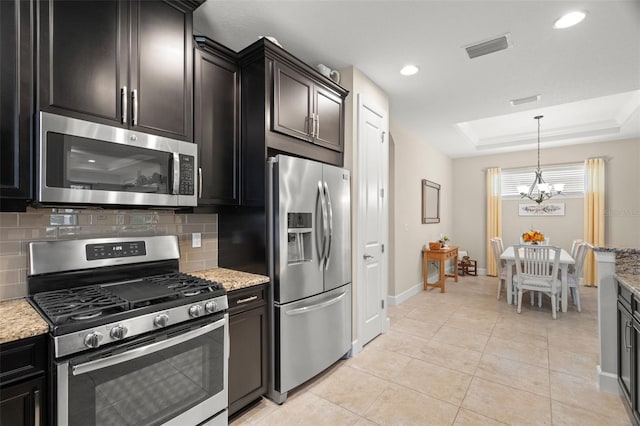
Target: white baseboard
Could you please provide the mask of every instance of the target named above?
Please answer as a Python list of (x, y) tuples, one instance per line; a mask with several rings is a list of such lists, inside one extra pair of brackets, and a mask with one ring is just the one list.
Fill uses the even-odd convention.
[(348, 352), (344, 358), (350, 358), (355, 356), (360, 352), (361, 352), (363, 347), (360, 343), (359, 339), (356, 339), (352, 341), (352, 342), (350, 351)]
[(603, 372), (600, 365), (597, 366), (598, 380), (598, 387), (599, 391), (604, 392), (615, 394), (620, 394), (620, 389), (618, 381), (617, 375), (611, 373)]
[(423, 283), (421, 282), (406, 290), (398, 295), (394, 296), (387, 296), (387, 302), (389, 306), (398, 305), (412, 297), (420, 293), (423, 289)]

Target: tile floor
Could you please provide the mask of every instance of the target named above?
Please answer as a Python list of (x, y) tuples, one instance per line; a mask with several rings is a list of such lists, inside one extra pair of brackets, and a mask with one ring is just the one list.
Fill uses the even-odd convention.
[(504, 292), (496, 301), (496, 279), (492, 277), (461, 277), (458, 283), (447, 279), (445, 295), (435, 289), (420, 293), (400, 305), (389, 307), (390, 330), (372, 341), (355, 357), (338, 362), (325, 372), (291, 393), (288, 400), (280, 406), (265, 398), (255, 406), (231, 421), (231, 425), (496, 425), (504, 424), (561, 425), (630, 425), (621, 396), (597, 392), (596, 367), (598, 360), (597, 305), (595, 288), (581, 288), (582, 314), (572, 305), (554, 321), (551, 317), (549, 299), (544, 296), (542, 308), (525, 303), (521, 314), (517, 314), (515, 306), (506, 304)]

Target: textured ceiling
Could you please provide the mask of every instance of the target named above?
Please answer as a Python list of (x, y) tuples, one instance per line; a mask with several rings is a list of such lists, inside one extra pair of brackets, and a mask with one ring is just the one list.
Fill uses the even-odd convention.
[[(537, 126), (533, 116), (541, 114), (545, 116), (541, 123), (541, 145), (545, 147), (636, 137), (640, 139), (640, 1), (465, 1), (230, 1), (208, 0), (194, 13), (194, 32), (207, 36), (235, 50), (239, 50), (255, 41), (260, 36), (273, 36), (290, 52), (311, 65), (322, 63), (336, 69), (354, 65), (390, 95), (391, 117), (452, 158), (528, 149), (535, 147)], [(469, 60), (463, 46), (510, 33), (511, 49)], [(553, 21), (564, 13), (576, 9), (588, 10), (587, 17), (580, 25), (564, 30), (552, 30)], [(408, 62), (418, 65), (421, 72), (411, 77), (400, 76), (399, 69)], [(512, 107), (509, 100), (540, 94), (540, 101)]]

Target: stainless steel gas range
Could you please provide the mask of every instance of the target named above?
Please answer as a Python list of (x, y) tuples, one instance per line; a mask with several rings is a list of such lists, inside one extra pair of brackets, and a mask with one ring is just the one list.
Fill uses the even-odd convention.
[(228, 386), (227, 380), (229, 348), (227, 302), (226, 292), (221, 284), (178, 272), (179, 246), (176, 236), (153, 236), (134, 238), (112, 238), (35, 242), (29, 244), (30, 260), (28, 282), (31, 302), (49, 322), (51, 343), (51, 380), (55, 399), (51, 423), (59, 425), (172, 425), (227, 425)]

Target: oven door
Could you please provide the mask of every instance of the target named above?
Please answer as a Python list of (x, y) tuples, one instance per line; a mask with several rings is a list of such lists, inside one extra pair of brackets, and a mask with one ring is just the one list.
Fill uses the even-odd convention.
[(227, 382), (229, 345), (228, 330), (228, 314), (220, 317), (210, 317), (192, 323), (187, 326), (180, 325), (149, 336), (58, 363), (56, 367), (57, 379), (57, 426), (76, 425), (80, 426), (109, 425), (196, 425), (215, 416), (215, 421), (227, 420), (228, 391)]

